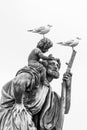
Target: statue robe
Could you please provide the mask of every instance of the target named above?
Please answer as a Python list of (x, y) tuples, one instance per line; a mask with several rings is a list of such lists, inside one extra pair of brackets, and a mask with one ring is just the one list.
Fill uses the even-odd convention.
[[(28, 92), (24, 92), (24, 95), (23, 102), (18, 104), (15, 99), (16, 99), (14, 92), (15, 92), (15, 88), (13, 84), (13, 79), (3, 86), (1, 95), (0, 106), (0, 130), (36, 130), (35, 124), (32, 117), (35, 115), (38, 115), (39, 117), (39, 124), (41, 129), (45, 129), (50, 130), (54, 127), (55, 127), (58, 122), (59, 117), (60, 105), (60, 99), (56, 93), (54, 92), (52, 92), (51, 88), (49, 88), (45, 86), (39, 86), (35, 88)], [(37, 114), (40, 113), (40, 115)], [(19, 91), (20, 93), (20, 90)]]

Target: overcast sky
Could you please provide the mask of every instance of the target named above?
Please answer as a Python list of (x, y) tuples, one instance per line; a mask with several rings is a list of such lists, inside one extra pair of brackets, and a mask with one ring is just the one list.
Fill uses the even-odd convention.
[(31, 50), (35, 47), (37, 43), (42, 37), (41, 35), (27, 32), (28, 29), (33, 29), (33, 28), (49, 24), (53, 25), (52, 29), (51, 30), (46, 36), (51, 39), (54, 44), (53, 48), (51, 49), (50, 50), (48, 54), (52, 53), (54, 56), (60, 58), (62, 66), (61, 65), (60, 75), (60, 79), (52, 81), (52, 89), (58, 93), (60, 94), (62, 77), (63, 73), (66, 71), (66, 67), (65, 63), (68, 62), (72, 52), (71, 48), (64, 47), (60, 46), (57, 45), (56, 42), (69, 40), (74, 38), (78, 36), (82, 38), (82, 40), (76, 49), (77, 52), (75, 60), (72, 69), (73, 76), (72, 85), (72, 89), (71, 108), (69, 114), (65, 116), (64, 126), (64, 130), (86, 130), (87, 128), (87, 87), (86, 82), (87, 78), (86, 73), (87, 75), (87, 68), (86, 70), (87, 64), (87, 11), (87, 5), (86, 0), (0, 0), (0, 90), (4, 84), (14, 77), (19, 68), (23, 67), (23, 66), (27, 65), (27, 58)]

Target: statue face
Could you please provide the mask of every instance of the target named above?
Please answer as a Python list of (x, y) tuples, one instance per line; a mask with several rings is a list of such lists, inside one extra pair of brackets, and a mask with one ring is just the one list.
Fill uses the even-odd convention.
[(57, 61), (52, 60), (50, 61), (49, 61), (47, 70), (47, 74), (48, 74), (54, 78), (59, 78), (59, 66)]

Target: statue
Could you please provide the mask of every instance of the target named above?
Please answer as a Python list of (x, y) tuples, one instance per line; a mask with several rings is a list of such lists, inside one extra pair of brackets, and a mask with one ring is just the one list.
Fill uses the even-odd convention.
[(50, 49), (53, 45), (53, 44), (49, 39), (45, 38), (44, 38), (36, 45), (38, 46), (34, 49), (33, 49), (28, 58), (28, 66), (32, 66), (32, 67), (37, 69), (40, 74), (40, 81), (43, 81), (43, 85), (45, 85), (49, 87), (50, 86), (49, 83), (46, 78), (46, 70), (44, 66), (40, 63), (40, 59), (47, 60), (51, 60), (52, 58), (53, 57), (48, 57), (42, 54), (45, 53), (49, 50), (47, 49)]
[[(60, 60), (57, 58), (55, 58), (51, 55), (47, 56), (49, 57), (44, 56), (42, 52), (46, 52), (51, 46), (52, 48), (52, 43), (49, 39), (45, 38), (43, 38), (38, 44), (36, 49), (34, 49), (34, 51), (30, 53), (28, 60), (28, 66), (26, 66), (19, 70), (14, 78), (3, 86), (2, 90), (2, 94), (0, 102), (0, 130), (62, 130), (63, 127), (64, 115), (69, 113), (71, 98), (71, 87), (72, 73), (70, 72), (75, 56), (76, 52), (77, 51), (73, 50), (72, 55), (68, 64), (67, 63), (68, 66), (66, 71), (63, 76), (62, 83), (61, 96), (60, 96), (55, 92), (53, 92), (51, 88), (50, 83), (53, 79), (58, 79), (59, 77), (59, 70), (61, 66)], [(42, 71), (41, 73), (40, 70), (41, 72), (40, 68), (41, 66)], [(44, 74), (43, 75), (43, 70), (44, 70)], [(35, 58), (34, 60), (32, 59)], [(42, 60), (39, 59), (41, 58)]]

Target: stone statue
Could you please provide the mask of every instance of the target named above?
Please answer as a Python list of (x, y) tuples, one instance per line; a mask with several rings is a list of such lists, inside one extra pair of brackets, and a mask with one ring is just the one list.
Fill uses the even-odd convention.
[[(50, 83), (53, 79), (58, 79), (59, 77), (59, 70), (61, 66), (60, 60), (50, 55), (48, 57), (44, 56), (42, 52), (46, 52), (52, 45), (52, 43), (49, 39), (45, 38), (38, 43), (37, 48), (32, 51), (29, 56), (28, 61), (28, 66), (26, 66), (21, 69), (17, 72), (15, 77), (10, 81), (4, 85), (2, 89), (2, 93), (0, 103), (0, 130), (62, 130), (63, 126), (64, 114), (68, 114), (70, 108), (71, 86), (72, 75), (70, 71), (73, 61), (74, 57), (73, 59), (72, 57), (68, 65), (68, 71), (65, 72), (63, 76), (62, 83), (61, 96), (60, 96), (55, 92), (53, 92), (51, 88)], [(43, 70), (46, 70), (46, 74), (45, 72), (46, 77), (42, 76)], [(47, 80), (47, 84), (44, 83), (45, 80)], [(42, 72), (40, 72), (41, 70), (39, 69), (41, 66)], [(34, 58), (35, 60), (32, 59)], [(43, 79), (44, 81), (41, 80)]]
[(52, 58), (53, 57), (48, 57), (42, 54), (45, 53), (49, 50), (47, 49), (50, 49), (53, 45), (53, 44), (49, 39), (45, 38), (41, 39), (43, 40), (39, 40), (41, 41), (38, 43), (36, 48), (34, 49), (33, 49), (28, 58), (28, 66), (32, 66), (32, 67), (37, 69), (40, 74), (40, 81), (43, 81), (43, 85), (45, 85), (49, 87), (50, 86), (49, 83), (46, 78), (46, 70), (44, 66), (40, 63), (40, 59), (47, 60), (51, 60)]

